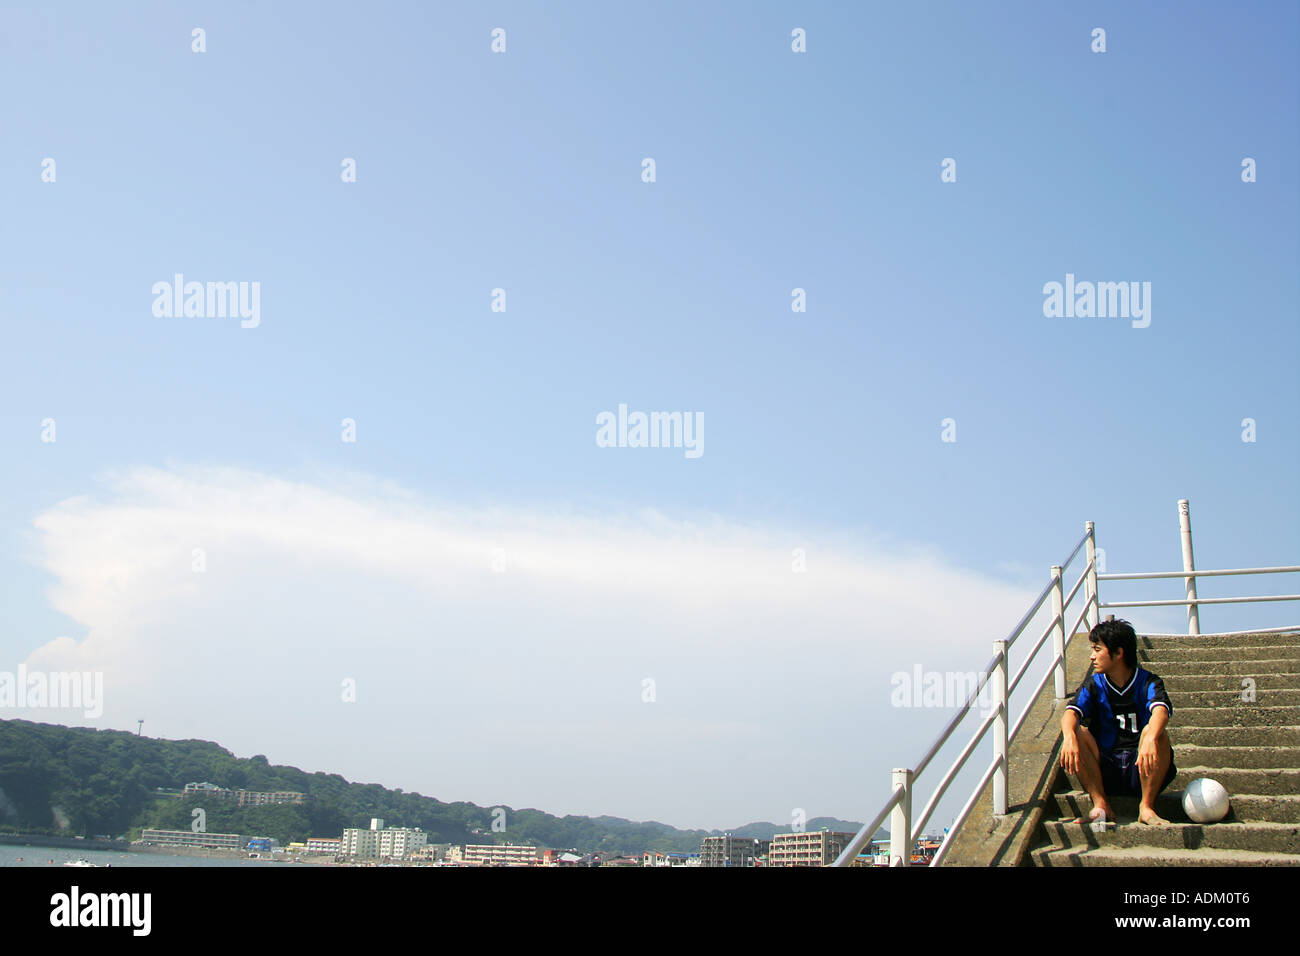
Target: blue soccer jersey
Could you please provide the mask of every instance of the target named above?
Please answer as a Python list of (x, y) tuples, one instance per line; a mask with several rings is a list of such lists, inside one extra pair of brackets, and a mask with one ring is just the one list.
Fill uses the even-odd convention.
[(1138, 666), (1125, 688), (1117, 688), (1104, 674), (1092, 674), (1080, 687), (1073, 702), (1066, 706), (1078, 713), (1087, 724), (1102, 751), (1136, 749), (1142, 729), (1146, 728), (1155, 707), (1164, 706), (1172, 717), (1172, 707), (1160, 677)]

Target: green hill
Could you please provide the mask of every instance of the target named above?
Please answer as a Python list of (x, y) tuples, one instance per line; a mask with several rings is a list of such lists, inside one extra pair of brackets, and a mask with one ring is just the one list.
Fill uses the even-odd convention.
[[(207, 831), (274, 837), (282, 843), (340, 834), (345, 827), (366, 826), (372, 817), (382, 817), (388, 826), (421, 827), (433, 843), (522, 843), (587, 852), (638, 853), (648, 850), (698, 852), (703, 837), (724, 831), (682, 830), (657, 822), (636, 822), (614, 817), (554, 816), (535, 809), (506, 809), (506, 833), (492, 832), (493, 810), (468, 803), (445, 803), (428, 796), (348, 781), (336, 774), (308, 773), (291, 766), (270, 765), (265, 757), (238, 758), (213, 742), (160, 740), (120, 731), (68, 727), (17, 720), (0, 720), (0, 831), (76, 835), (137, 835), (142, 827), (190, 829), (192, 808), (203, 805)], [(174, 791), (193, 781), (206, 781), (225, 788), (264, 791), (300, 791), (307, 795), (304, 805), (283, 805), (238, 809), (200, 798), (181, 799)], [(727, 831), (735, 835), (768, 838), (787, 827), (757, 822)], [(856, 830), (861, 824), (816, 817), (807, 827)]]

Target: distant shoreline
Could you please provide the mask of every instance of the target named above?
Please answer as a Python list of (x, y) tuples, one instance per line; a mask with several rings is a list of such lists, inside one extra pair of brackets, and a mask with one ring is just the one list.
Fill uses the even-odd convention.
[[(0, 834), (0, 845), (25, 846), (61, 849), (123, 852), (127, 853), (240, 860), (251, 859), (247, 850), (149, 845), (124, 841), (87, 838), (63, 837), (46, 834)], [(292, 859), (281, 856), (258, 855), (260, 861), (291, 863)], [(318, 858), (299, 857), (304, 863), (321, 864), (333, 864), (332, 857)]]
[(131, 851), (131, 844), (126, 841), (87, 838), (63, 837), (46, 834), (18, 834), (0, 833), (0, 844), (39, 847), (114, 851), (127, 852)]
[[(254, 859), (249, 855), (250, 851), (239, 849), (150, 845), (128, 844), (129, 852), (166, 855), (173, 856), (214, 858), (236, 860)], [(298, 861), (317, 864), (328, 864), (333, 862), (333, 858), (329, 856), (313, 858), (305, 855), (298, 855), (291, 857), (285, 854), (270, 854), (259, 852), (256, 859), (262, 862), (287, 863)]]

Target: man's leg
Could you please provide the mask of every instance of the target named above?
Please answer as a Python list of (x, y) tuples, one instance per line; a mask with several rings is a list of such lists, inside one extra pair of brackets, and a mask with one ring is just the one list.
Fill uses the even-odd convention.
[[(1156, 763), (1149, 773), (1141, 776), (1142, 793), (1139, 814), (1139, 822), (1150, 825), (1164, 825), (1169, 823), (1155, 812), (1155, 799), (1164, 786), (1166, 775), (1172, 763), (1172, 748), (1167, 729), (1162, 729), (1156, 740)], [(1143, 730), (1139, 744), (1139, 752), (1151, 729), (1149, 725)]]
[(1103, 785), (1098, 744), (1087, 728), (1081, 726), (1076, 729), (1076, 735), (1079, 742), (1079, 767), (1076, 775), (1081, 785), (1092, 796), (1093, 808), (1088, 817), (1080, 819), (1089, 822), (1114, 821), (1114, 813), (1107, 800)]

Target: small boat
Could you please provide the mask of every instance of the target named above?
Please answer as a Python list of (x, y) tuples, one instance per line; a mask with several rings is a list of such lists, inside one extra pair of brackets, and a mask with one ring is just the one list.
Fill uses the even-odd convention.
[(96, 867), (96, 864), (90, 862), (84, 859), (78, 859), (74, 861), (65, 862), (62, 866), (69, 867)]

